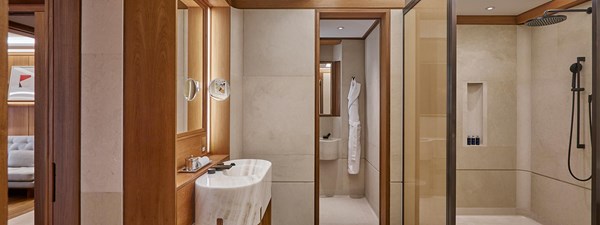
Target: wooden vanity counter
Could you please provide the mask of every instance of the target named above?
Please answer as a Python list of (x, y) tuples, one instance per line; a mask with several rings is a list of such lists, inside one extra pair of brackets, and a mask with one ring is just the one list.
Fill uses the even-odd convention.
[(194, 223), (195, 203), (195, 180), (207, 172), (210, 167), (214, 165), (228, 160), (230, 155), (210, 155), (208, 156), (212, 161), (210, 165), (204, 167), (195, 173), (176, 173), (176, 193), (177, 215), (177, 225), (190, 225)]

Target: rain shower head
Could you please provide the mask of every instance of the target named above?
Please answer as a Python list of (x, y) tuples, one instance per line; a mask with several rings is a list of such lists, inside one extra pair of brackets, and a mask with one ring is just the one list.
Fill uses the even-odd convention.
[(527, 21), (526, 24), (528, 26), (534, 27), (551, 25), (559, 23), (565, 21), (567, 18), (567, 16), (563, 15), (553, 15), (549, 16), (543, 16)]
[(563, 12), (586, 12), (587, 14), (591, 14), (592, 12), (592, 7), (590, 7), (586, 9), (566, 9), (552, 10), (548, 10), (544, 12), (543, 16), (532, 19), (526, 22), (525, 25), (533, 27), (544, 26), (556, 24), (565, 21), (568, 17), (564, 15), (549, 15), (551, 14)]

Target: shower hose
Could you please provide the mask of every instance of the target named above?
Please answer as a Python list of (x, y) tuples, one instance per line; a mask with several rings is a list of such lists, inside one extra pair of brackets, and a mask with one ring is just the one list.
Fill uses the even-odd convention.
[[(568, 152), (568, 170), (572, 177), (579, 181), (587, 181), (591, 179), (593, 175), (591, 175), (587, 178), (580, 178), (576, 176), (573, 172), (571, 168), (571, 153), (572, 145), (573, 127), (574, 123), (575, 103), (575, 98), (576, 94), (573, 90), (572, 105), (571, 119), (570, 134)], [(591, 112), (592, 112), (591, 108), (592, 100), (592, 95), (589, 95), (588, 100), (588, 110), (590, 130), (590, 136), (592, 136), (592, 116)], [(591, 147), (593, 150), (593, 143), (591, 143)]]

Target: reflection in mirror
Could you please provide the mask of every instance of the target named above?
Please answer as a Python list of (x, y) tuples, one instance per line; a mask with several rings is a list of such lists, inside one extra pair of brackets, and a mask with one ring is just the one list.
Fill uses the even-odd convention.
[(177, 11), (177, 90), (176, 98), (177, 106), (177, 134), (204, 129), (204, 109), (206, 92), (204, 87), (205, 81), (204, 36), (203, 31), (204, 27), (204, 9), (200, 7), (187, 7), (183, 4), (179, 4), (179, 8)]
[(340, 61), (334, 61), (328, 62), (323, 60), (320, 64), (319, 85), (320, 83), (320, 116), (340, 116), (339, 103), (339, 94), (340, 90), (338, 82), (340, 69)]
[(209, 92), (212, 99), (219, 101), (223, 101), (229, 98), (230, 92), (230, 86), (229, 82), (223, 79), (218, 78), (213, 80), (212, 80), (209, 85)]
[(187, 101), (193, 101), (197, 96), (200, 90), (200, 82), (195, 80), (191, 78), (188, 78), (185, 83), (184, 86), (184, 96)]

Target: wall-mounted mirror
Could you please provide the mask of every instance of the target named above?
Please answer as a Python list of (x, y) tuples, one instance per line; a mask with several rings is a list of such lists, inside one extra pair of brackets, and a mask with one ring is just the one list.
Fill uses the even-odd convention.
[(230, 92), (230, 87), (229, 82), (223, 79), (218, 78), (213, 80), (212, 80), (209, 85), (209, 93), (212, 99), (214, 99), (218, 101), (223, 101), (229, 98)]
[(320, 116), (340, 116), (340, 84), (339, 80), (340, 76), (340, 61), (320, 61), (320, 74), (319, 78), (320, 90)]
[(206, 129), (206, 118), (205, 114), (206, 102), (206, 59), (204, 26), (205, 14), (205, 10), (201, 7), (189, 7), (179, 1), (177, 13), (177, 92), (177, 134)]

